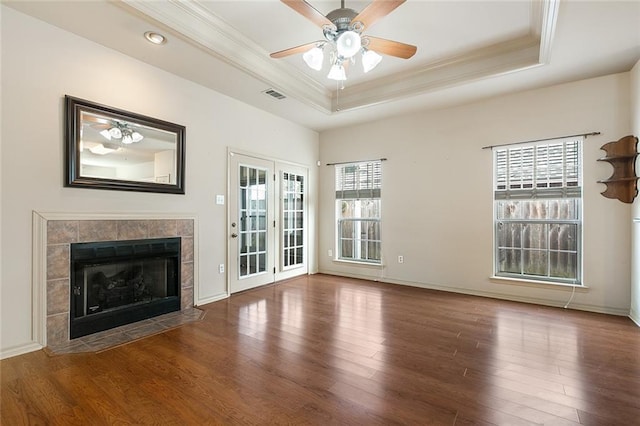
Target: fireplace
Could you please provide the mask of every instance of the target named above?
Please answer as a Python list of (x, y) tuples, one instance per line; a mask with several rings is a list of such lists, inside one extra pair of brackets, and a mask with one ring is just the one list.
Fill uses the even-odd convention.
[(181, 310), (180, 292), (181, 288), (181, 238), (175, 237), (134, 240), (73, 243), (70, 248), (70, 338), (72, 339), (175, 311)]

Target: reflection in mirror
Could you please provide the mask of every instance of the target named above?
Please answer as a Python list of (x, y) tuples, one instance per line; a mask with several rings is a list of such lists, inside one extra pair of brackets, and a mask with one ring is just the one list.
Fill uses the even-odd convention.
[(80, 176), (111, 179), (121, 179), (142, 182), (150, 182), (176, 185), (176, 134), (174, 133), (122, 120), (112, 120), (98, 114), (81, 111), (80, 169)]
[(184, 193), (184, 127), (152, 118), (104, 106), (68, 96), (66, 100), (67, 126), (67, 177), (66, 186), (77, 186), (93, 188), (156, 192)]

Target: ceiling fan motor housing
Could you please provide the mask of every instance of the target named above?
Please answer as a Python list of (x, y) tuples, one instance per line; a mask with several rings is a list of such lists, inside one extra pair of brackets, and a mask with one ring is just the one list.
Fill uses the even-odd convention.
[[(285, 4), (321, 28), (326, 41), (317, 41), (272, 53), (271, 58), (282, 58), (287, 56), (304, 52), (303, 59), (312, 69), (317, 70), (321, 69), (323, 59), (322, 52), (327, 46), (330, 50), (332, 69), (342, 68), (342, 64), (346, 59), (355, 62), (355, 55), (362, 53), (364, 72), (373, 69), (380, 61), (380, 53), (405, 59), (412, 57), (417, 50), (416, 46), (390, 40), (386, 40), (368, 36), (363, 36), (363, 32), (407, 0), (374, 0), (360, 12), (344, 7), (344, 0), (341, 1), (341, 7), (330, 12), (325, 16), (305, 0), (280, 0)], [(341, 74), (330, 72), (329, 79), (345, 80), (344, 69), (340, 69)], [(331, 74), (336, 74), (335, 79)]]
[(346, 31), (353, 30), (360, 32), (356, 29), (350, 27), (351, 21), (359, 14), (355, 10), (347, 8), (342, 8), (331, 11), (325, 17), (335, 25), (335, 29), (331, 28), (323, 28), (324, 35), (327, 40), (332, 41), (338, 38), (340, 34)]

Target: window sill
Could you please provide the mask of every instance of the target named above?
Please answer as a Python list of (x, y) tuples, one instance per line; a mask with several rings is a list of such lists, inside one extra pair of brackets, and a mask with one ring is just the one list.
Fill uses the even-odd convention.
[(382, 267), (385, 266), (381, 263), (377, 263), (363, 262), (350, 260), (336, 259), (335, 258), (331, 260), (335, 263), (346, 264), (348, 265), (368, 267), (377, 269)]
[(589, 287), (584, 285), (564, 283), (560, 282), (545, 281), (529, 280), (522, 278), (516, 278), (496, 276), (490, 276), (489, 279), (493, 282), (502, 284), (519, 285), (527, 286), (532, 287), (543, 287), (560, 289), (563, 288), (572, 288), (578, 290), (583, 290), (588, 291)]

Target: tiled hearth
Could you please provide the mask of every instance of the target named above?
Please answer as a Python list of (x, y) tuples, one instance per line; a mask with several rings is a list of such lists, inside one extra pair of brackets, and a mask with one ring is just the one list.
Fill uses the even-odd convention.
[[(46, 220), (46, 340), (48, 349), (54, 353), (105, 349), (110, 345), (116, 345), (167, 329), (191, 321), (200, 319), (202, 312), (194, 307), (194, 219), (115, 219), (81, 220)], [(70, 296), (70, 243), (158, 238), (181, 237), (181, 311), (165, 315), (70, 341), (69, 336)]]

